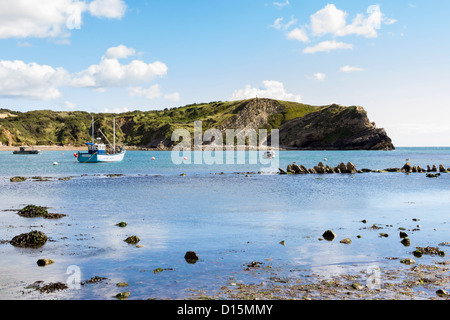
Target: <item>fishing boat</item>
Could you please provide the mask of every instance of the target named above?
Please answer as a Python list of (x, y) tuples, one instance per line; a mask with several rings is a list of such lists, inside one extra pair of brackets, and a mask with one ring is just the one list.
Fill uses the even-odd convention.
[(115, 138), (115, 117), (113, 123), (113, 143), (112, 145), (100, 129), (98, 130), (103, 136), (109, 144), (109, 146), (102, 142), (102, 140), (99, 136), (96, 140), (94, 137), (94, 118), (92, 118), (92, 142), (87, 142), (86, 144), (88, 148), (88, 152), (79, 152), (74, 155), (80, 163), (87, 163), (110, 162), (118, 162), (123, 160), (125, 155), (126, 151), (123, 146), (116, 147)]
[(40, 150), (36, 150), (32, 149), (31, 150), (27, 150), (27, 147), (19, 147), (21, 148), (17, 151), (13, 151), (13, 154), (20, 154), (24, 155), (33, 154), (39, 154)]

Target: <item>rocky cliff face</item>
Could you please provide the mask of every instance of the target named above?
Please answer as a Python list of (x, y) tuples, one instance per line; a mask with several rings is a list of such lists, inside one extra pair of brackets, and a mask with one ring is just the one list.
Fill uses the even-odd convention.
[[(365, 110), (361, 107), (345, 107), (337, 105), (325, 106), (313, 106), (292, 102), (258, 98), (238, 101), (202, 103), (158, 111), (135, 111), (117, 115), (111, 114), (95, 114), (95, 128), (100, 128), (108, 136), (112, 136), (112, 118), (116, 117), (116, 141), (132, 146), (169, 150), (175, 145), (171, 140), (171, 133), (176, 129), (187, 129), (192, 135), (194, 121), (202, 121), (204, 130), (215, 128), (225, 133), (226, 129), (238, 130), (243, 129), (280, 129), (280, 147), (290, 149), (319, 150), (323, 149), (364, 150), (393, 150), (394, 146), (384, 130), (377, 128), (368, 118)], [(0, 118), (0, 142), (6, 145), (39, 145), (48, 144), (81, 145), (90, 140), (91, 115), (86, 112), (60, 112), (45, 110), (22, 113), (2, 109), (5, 116)]]
[(223, 124), (218, 127), (219, 130), (224, 131), (227, 129), (241, 129), (245, 130), (252, 129), (257, 130), (266, 126), (269, 121), (269, 119), (272, 115), (280, 113), (282, 109), (282, 105), (278, 101), (269, 99), (257, 98), (247, 101), (235, 109), (236, 114), (226, 120)]
[(331, 105), (331, 106), (305, 116), (288, 121), (279, 128), (280, 132), (280, 146), (292, 149), (317, 150), (391, 150), (396, 149), (387, 135), (384, 129), (377, 128), (374, 123), (369, 121), (366, 111), (361, 107), (345, 107), (337, 105)]

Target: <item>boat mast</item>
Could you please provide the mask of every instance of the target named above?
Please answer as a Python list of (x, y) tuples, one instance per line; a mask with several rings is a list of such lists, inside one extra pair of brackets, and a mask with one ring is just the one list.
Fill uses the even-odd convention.
[(94, 116), (92, 116), (92, 143), (94, 144), (95, 143), (94, 138)]

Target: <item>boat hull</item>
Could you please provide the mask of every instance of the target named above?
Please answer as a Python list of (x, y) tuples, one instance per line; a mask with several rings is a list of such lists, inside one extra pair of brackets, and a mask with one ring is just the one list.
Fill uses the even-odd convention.
[(120, 153), (114, 154), (98, 154), (82, 153), (78, 153), (77, 158), (78, 162), (84, 163), (88, 163), (109, 162), (119, 162), (123, 160), (126, 152), (125, 151)]
[(37, 150), (33, 150), (35, 151), (14, 151), (13, 154), (26, 155), (30, 155), (39, 154), (39, 151)]

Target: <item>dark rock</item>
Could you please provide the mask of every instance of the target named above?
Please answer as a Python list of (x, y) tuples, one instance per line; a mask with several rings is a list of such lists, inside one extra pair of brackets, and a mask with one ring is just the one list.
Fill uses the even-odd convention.
[(187, 251), (184, 257), (187, 262), (191, 264), (192, 264), (196, 263), (199, 259), (199, 257), (197, 255), (194, 251)]
[(130, 294), (130, 292), (120, 292), (122, 293), (118, 293), (115, 297), (118, 299), (125, 299), (129, 298)]
[(60, 291), (63, 290), (68, 289), (68, 285), (65, 283), (58, 282), (56, 283), (52, 283), (45, 285), (38, 289), (41, 293), (52, 293), (56, 291)]
[(141, 241), (140, 240), (137, 236), (133, 235), (135, 236), (131, 236), (125, 239), (124, 241), (128, 243), (129, 244), (136, 244)]
[(33, 205), (28, 205), (19, 211), (18, 214), (19, 215), (23, 217), (27, 217), (31, 218), (38, 217), (44, 217), (49, 214), (48, 213), (47, 209), (44, 207)]
[(16, 247), (29, 248), (38, 248), (44, 245), (47, 241), (47, 237), (43, 232), (39, 231), (32, 231), (28, 233), (24, 233), (14, 237), (10, 242), (10, 244)]
[(10, 178), (10, 182), (22, 182), (28, 180), (24, 177), (16, 176), (17, 177), (12, 177)]
[(405, 258), (407, 259), (402, 259), (400, 262), (404, 264), (410, 265), (415, 264), (415, 260), (411, 258)]
[(334, 240), (336, 238), (336, 234), (332, 231), (330, 230), (328, 230), (324, 232), (323, 235), (322, 235), (325, 240), (330, 241)]
[(447, 290), (442, 289), (438, 289), (436, 292), (436, 294), (440, 297), (447, 297), (449, 296), (449, 292), (445, 291)]
[(401, 171), (404, 172), (412, 172), (412, 167), (410, 163), (408, 162), (402, 167)]
[(402, 239), (401, 242), (405, 247), (409, 247), (411, 244), (411, 242), (409, 238), (407, 237), (406, 237)]
[(40, 259), (37, 261), (37, 265), (40, 266), (44, 266), (49, 265), (54, 263), (55, 261), (51, 259)]
[(348, 173), (353, 174), (357, 172), (356, 167), (353, 163), (349, 162), (348, 162), (346, 166), (346, 173)]
[(295, 174), (299, 174), (301, 173), (301, 169), (297, 164), (293, 164), (292, 166), (292, 170), (293, 170)]
[(400, 237), (400, 238), (404, 238), (408, 237), (407, 233), (400, 231), (400, 235), (399, 233)]
[(32, 205), (29, 205), (19, 211), (18, 214), (19, 215), (23, 217), (29, 218), (33, 218), (40, 217), (47, 219), (58, 219), (66, 216), (67, 215), (63, 214), (48, 213), (47, 209), (44, 207)]
[(108, 278), (97, 276), (92, 277), (91, 279), (81, 282), (81, 285), (92, 284), (100, 283), (101, 282), (108, 279)]
[(117, 223), (116, 226), (121, 227), (122, 227), (122, 228), (127, 226), (127, 223), (122, 221), (122, 222)]

